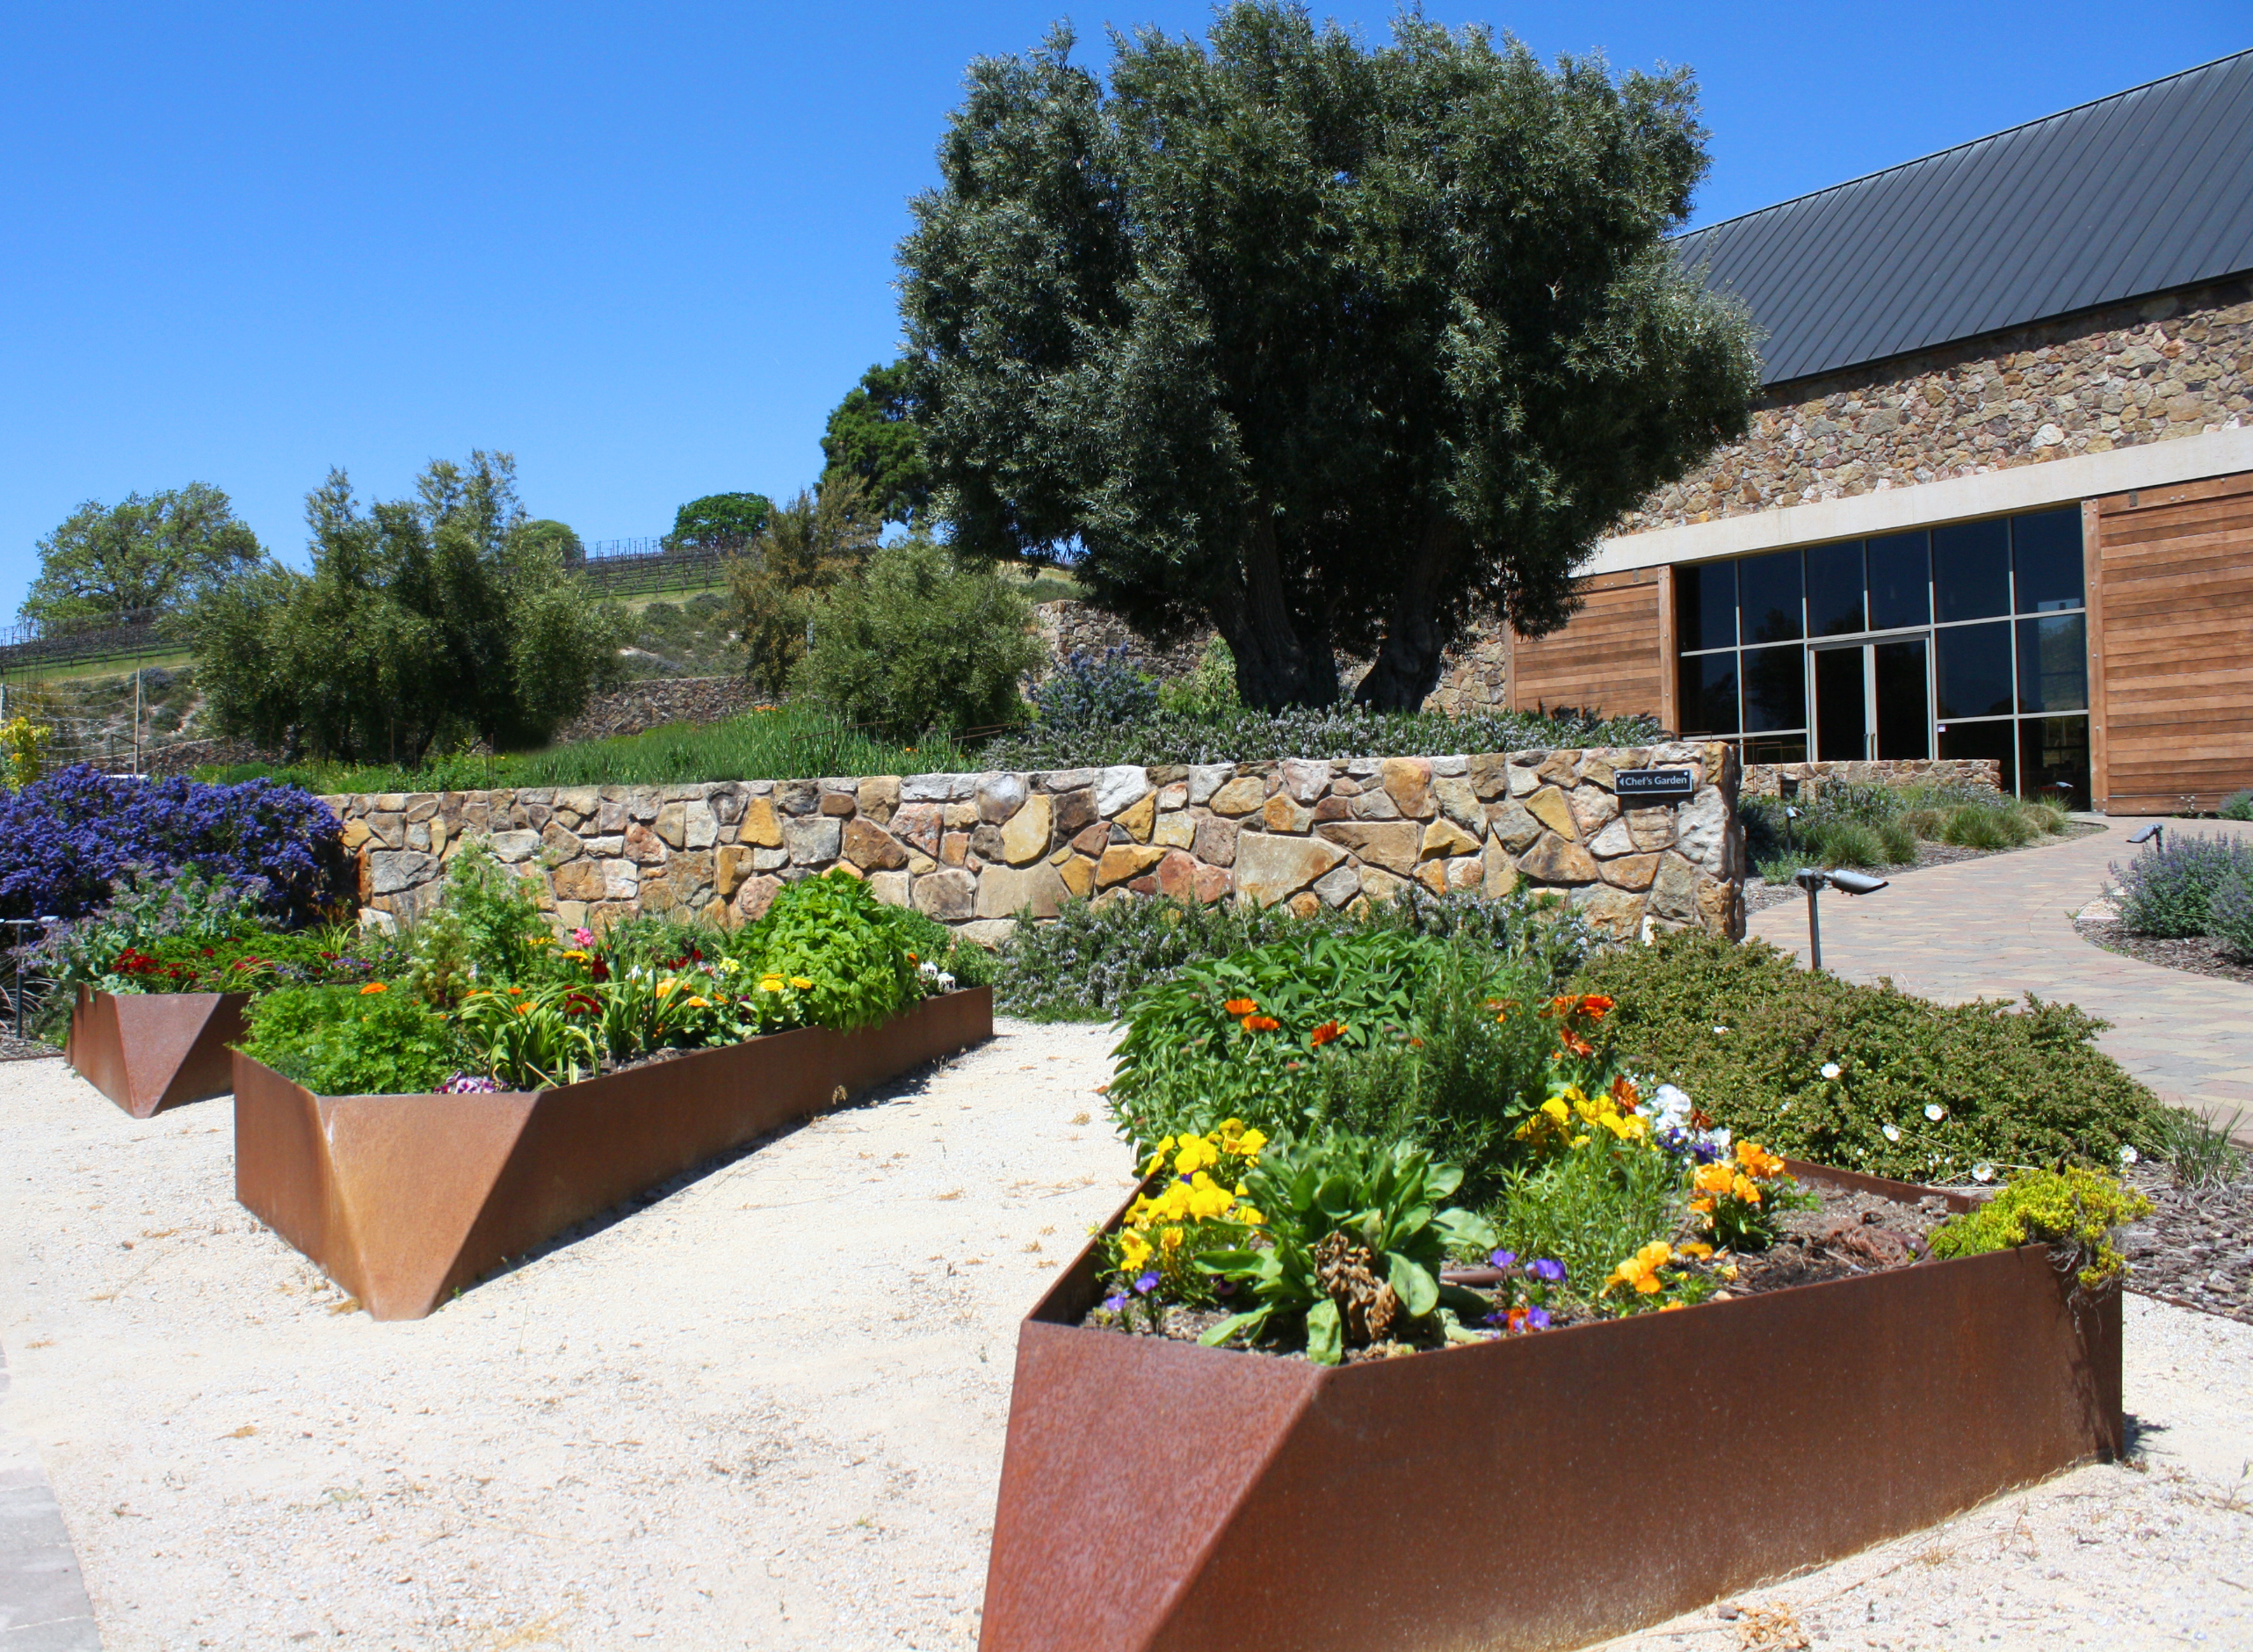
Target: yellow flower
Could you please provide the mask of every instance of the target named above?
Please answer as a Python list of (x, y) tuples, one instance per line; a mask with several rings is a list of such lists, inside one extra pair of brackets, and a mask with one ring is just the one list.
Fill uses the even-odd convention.
[(743, 968), (739, 960), (732, 957), (721, 959), (719, 967), (722, 973), (731, 975), (737, 973)]
[(1123, 1266), (1129, 1272), (1139, 1272), (1147, 1263), (1152, 1254), (1151, 1248), (1140, 1234), (1128, 1234), (1122, 1238), (1120, 1248), (1120, 1257)]
[(1267, 1143), (1268, 1138), (1259, 1130), (1249, 1129), (1232, 1145), (1235, 1152), (1246, 1158), (1257, 1158)]
[(1713, 1246), (1702, 1243), (1694, 1242), (1682, 1244), (1677, 1249), (1679, 1254), (1699, 1259), (1709, 1258), (1714, 1254)]
[(1175, 1146), (1176, 1139), (1170, 1134), (1163, 1139), (1156, 1146), (1143, 1170), (1143, 1175), (1147, 1177), (1155, 1173), (1163, 1164), (1166, 1156)]
[(1177, 1175), (1192, 1175), (1218, 1162), (1220, 1156), (1218, 1149), (1207, 1137), (1188, 1136), (1182, 1139), (1173, 1164)]
[(559, 956), (575, 961), (586, 961), (590, 955), (583, 949), (573, 948), (563, 951)]
[(1164, 1230), (1161, 1235), (1161, 1243), (1163, 1250), (1169, 1252), (1178, 1250), (1183, 1242), (1182, 1230), (1177, 1227), (1170, 1227)]
[(783, 989), (779, 978), (769, 978), (759, 982), (757, 990), (769, 993), (779, 993)]
[(685, 1001), (691, 1007), (701, 1008), (709, 1007), (709, 1001), (699, 996), (692, 996)]
[(811, 989), (815, 983), (811, 979), (801, 976), (792, 976), (789, 981), (792, 986), (801, 990)]
[(1248, 1205), (1239, 1205), (1234, 1214), (1237, 1220), (1250, 1226), (1259, 1226), (1264, 1223), (1264, 1214), (1256, 1208)]
[(670, 995), (680, 985), (677, 980), (669, 979), (659, 983), (656, 989), (656, 996), (663, 997)]

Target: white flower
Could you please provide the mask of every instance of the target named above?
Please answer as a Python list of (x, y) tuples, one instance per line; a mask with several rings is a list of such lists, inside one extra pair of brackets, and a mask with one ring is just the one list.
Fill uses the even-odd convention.
[(1928, 1103), (1923, 1111), (1928, 1119), (1937, 1123), (1945, 1117), (1945, 1109), (1938, 1103)]
[(1727, 1025), (1714, 1025), (1712, 1030), (1717, 1035), (1727, 1035), (1730, 1030)]
[(2137, 1163), (2140, 1156), (2133, 1146), (2123, 1146), (2120, 1151), (2120, 1161), (2125, 1165), (2132, 1165)]
[(1836, 1080), (1841, 1075), (1843, 1069), (1837, 1062), (1825, 1062), (1820, 1069), (1822, 1077), (1827, 1080)]
[(1995, 1168), (1991, 1163), (1983, 1162), (1973, 1167), (1972, 1174), (1976, 1182), (1986, 1183), (1991, 1181), (1995, 1174)]
[(1901, 1138), (1901, 1132), (1897, 1126), (1889, 1122), (1881, 1127), (1881, 1133), (1889, 1142), (1898, 1142)]

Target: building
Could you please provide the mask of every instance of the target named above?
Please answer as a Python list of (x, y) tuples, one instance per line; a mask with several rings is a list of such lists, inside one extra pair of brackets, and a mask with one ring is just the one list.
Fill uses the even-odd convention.
[(1505, 636), (1457, 663), (1458, 704), (1580, 705), (1655, 713), (1668, 728), (1739, 740), (1748, 759), (1997, 757), (2009, 786), (2119, 813), (2167, 813), (2253, 784), (2253, 51), (1685, 235), (1679, 254), (1744, 302), (1764, 333), (1764, 384), (1750, 434), (1648, 504), (1603, 544), (1583, 584), (1585, 607), (1565, 629), (1539, 641)]

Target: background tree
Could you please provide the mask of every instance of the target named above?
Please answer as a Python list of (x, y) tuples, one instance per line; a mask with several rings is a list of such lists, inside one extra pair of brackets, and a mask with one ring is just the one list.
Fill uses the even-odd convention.
[(253, 531), (235, 516), (227, 494), (207, 483), (192, 482), (185, 487), (145, 497), (134, 492), (113, 508), (88, 500), (38, 544), (42, 566), (20, 608), (22, 618), (43, 623), (136, 611), (174, 612), (206, 587), (257, 564), (264, 554)]
[(668, 547), (735, 549), (757, 538), (765, 528), (775, 507), (767, 496), (755, 492), (733, 492), (703, 496), (677, 507), (674, 528), (667, 541)]
[(569, 525), (554, 519), (536, 518), (525, 520), (513, 531), (519, 545), (555, 553), (565, 564), (576, 566), (583, 562), (585, 555), (583, 541)]
[(1391, 46), (1371, 52), (1289, 5), (1241, 3), (1218, 14), (1207, 45), (1149, 32), (1114, 39), (1110, 88), (1069, 62), (1067, 30), (1027, 58), (977, 61), (939, 151), (943, 185), (913, 202), (916, 227), (900, 250), (913, 399), (934, 493), (963, 551), (994, 556), (1077, 548), (1072, 572), (1098, 601), (1161, 639), (1209, 620), (1228, 641), (1248, 704), (1328, 703), (1338, 695), (1334, 654), (1375, 656), (1358, 697), (1380, 707), (1414, 706), (1435, 684), (1444, 648), (1477, 615), (1500, 612), (1529, 635), (1554, 630), (1576, 607), (1571, 576), (1619, 515), (1745, 427), (1757, 372), (1749, 322), (1674, 263), (1663, 237), (1683, 222), (1706, 160), (1688, 73), (1612, 77), (1600, 62), (1564, 59), (1550, 72), (1518, 43), (1401, 17)]
[(875, 513), (883, 520), (911, 524), (928, 505), (929, 486), (919, 431), (913, 420), (909, 388), (911, 363), (904, 358), (890, 366), (873, 365), (829, 416), (822, 444), (827, 464), (821, 486), (826, 489), (841, 475), (857, 478)]
[(860, 576), (836, 583), (812, 605), (813, 641), (792, 679), (797, 691), (829, 706), (847, 721), (895, 741), (915, 740), (934, 728), (962, 733), (1018, 721), (1024, 713), (1018, 684), (1045, 657), (1045, 647), (1032, 632), (1030, 602), (988, 565), (966, 566), (926, 536), (912, 535), (874, 550)]
[(481, 739), (498, 750), (539, 743), (618, 676), (623, 614), (568, 571), (554, 537), (526, 531), (509, 454), (475, 453), (467, 467), (437, 460), (419, 477), (416, 498), (359, 508), (342, 470), (308, 496), (313, 569), (302, 575), (271, 563), (214, 590), (193, 611), (199, 683), (221, 733), (321, 757), (418, 762), (438, 743)]
[(817, 491), (803, 490), (788, 504), (775, 512), (760, 535), (726, 563), (732, 623), (746, 648), (746, 674), (756, 692), (779, 699), (789, 691), (793, 673), (806, 651), (806, 634), (815, 599), (831, 587), (857, 577), (877, 544), (881, 526), (856, 477), (837, 476)]

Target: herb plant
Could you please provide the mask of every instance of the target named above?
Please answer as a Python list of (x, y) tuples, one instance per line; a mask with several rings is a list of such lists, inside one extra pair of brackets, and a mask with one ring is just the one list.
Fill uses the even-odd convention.
[(2061, 1171), (2036, 1170), (2012, 1178), (1996, 1197), (1970, 1213), (1950, 1219), (1932, 1234), (1930, 1249), (1935, 1258), (1958, 1257), (2038, 1243), (2048, 1243), (2058, 1253), (2061, 1267), (2074, 1272), (2083, 1290), (2093, 1292), (2119, 1284), (2128, 1272), (2126, 1258), (2110, 1242), (2115, 1229), (2148, 1216), (2153, 1207), (2146, 1197), (2104, 1172), (2072, 1167)]

